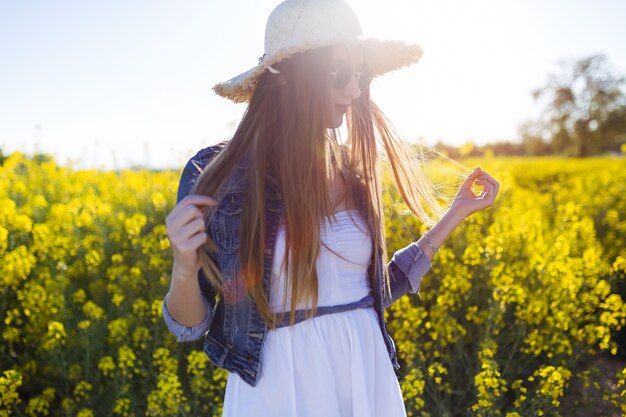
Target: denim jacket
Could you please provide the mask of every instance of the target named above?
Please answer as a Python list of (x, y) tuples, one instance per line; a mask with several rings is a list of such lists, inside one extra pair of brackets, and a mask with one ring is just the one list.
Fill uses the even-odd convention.
[[(262, 344), (268, 328), (259, 313), (253, 300), (246, 296), (243, 278), (239, 273), (239, 222), (242, 209), (244, 188), (243, 181), (245, 164), (240, 164), (234, 170), (216, 196), (217, 207), (207, 227), (210, 236), (220, 250), (217, 256), (218, 267), (222, 274), (224, 292), (216, 304), (216, 292), (208, 283), (201, 269), (198, 273), (198, 279), (208, 313), (202, 323), (192, 327), (185, 326), (175, 321), (166, 308), (165, 297), (162, 303), (162, 314), (168, 328), (177, 338), (177, 342), (189, 342), (198, 340), (204, 335), (203, 350), (214, 365), (239, 374), (243, 380), (252, 386), (256, 385), (262, 364), (260, 360)], [(391, 298), (385, 297), (383, 289), (382, 252), (377, 250), (378, 273), (373, 278), (371, 264), (367, 271), (379, 326), (393, 366), (399, 368), (394, 341), (388, 333), (383, 310), (407, 292), (414, 294), (419, 290), (422, 277), (433, 265), (416, 243), (412, 243), (396, 252), (386, 266), (390, 276)], [(277, 232), (283, 213), (282, 198), (275, 179), (267, 174), (268, 190), (266, 194), (266, 246), (263, 285), (269, 300), (272, 261)], [(188, 194), (201, 169), (221, 150), (224, 143), (202, 149), (188, 161), (181, 176), (177, 196), (177, 204)]]

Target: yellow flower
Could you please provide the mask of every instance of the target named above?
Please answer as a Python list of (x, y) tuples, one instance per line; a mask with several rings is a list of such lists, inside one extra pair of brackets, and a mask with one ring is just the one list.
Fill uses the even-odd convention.
[(2, 336), (4, 340), (10, 343), (15, 343), (19, 341), (21, 333), (19, 329), (14, 327), (7, 327), (3, 332)]
[(74, 303), (79, 304), (81, 304), (85, 302), (87, 295), (84, 289), (83, 290), (82, 288), (75, 291), (72, 296), (73, 298)]
[(2, 254), (7, 250), (8, 246), (8, 230), (0, 225), (0, 254)]
[(79, 380), (82, 376), (82, 367), (79, 363), (75, 363), (70, 366), (69, 373), (69, 378), (71, 381), (75, 381)]
[(95, 320), (102, 319), (105, 315), (105, 311), (99, 306), (90, 300), (83, 304), (82, 310), (85, 315), (89, 318)]
[(81, 330), (85, 330), (88, 329), (91, 325), (91, 321), (89, 320), (82, 320), (78, 322), (77, 325)]
[(15, 308), (16, 309), (11, 309), (6, 312), (6, 316), (4, 320), (4, 324), (6, 325), (10, 325), (14, 323), (19, 326), (23, 324), (23, 320), (20, 318), (21, 314), (19, 309)]
[(152, 204), (157, 211), (163, 210), (167, 204), (167, 200), (164, 195), (160, 192), (153, 192), (151, 196), (151, 200)]
[(137, 236), (140, 234), (141, 230), (147, 223), (147, 218), (144, 214), (140, 213), (136, 213), (131, 216), (125, 219), (125, 229), (127, 234), (132, 238)]
[(477, 399), (476, 403), (472, 405), (472, 410), (479, 414), (486, 413), (497, 404), (503, 392), (508, 390), (506, 383), (501, 377), (498, 363), (492, 359), (498, 349), (493, 339), (485, 339), (481, 344), (481, 349), (478, 356), (481, 362), (481, 371), (475, 375), (474, 380), (477, 392)]
[(50, 387), (44, 389), (41, 395), (29, 399), (26, 409), (26, 414), (31, 417), (35, 417), (49, 414), (50, 406), (55, 397), (55, 389)]
[(68, 413), (75, 407), (75, 403), (73, 399), (69, 398), (65, 398), (61, 400), (61, 405), (63, 410)]
[(537, 392), (541, 395), (551, 398), (554, 406), (558, 407), (560, 403), (559, 399), (563, 396), (564, 390), (568, 381), (571, 376), (571, 371), (562, 367), (544, 366), (532, 373), (536, 377), (540, 377), (539, 384)]
[(123, 376), (128, 377), (135, 373), (136, 371), (134, 367), (137, 359), (134, 353), (130, 347), (126, 345), (122, 345), (118, 350), (118, 367), (120, 371)]
[(191, 375), (199, 375), (197, 376), (203, 375), (208, 363), (208, 358), (204, 352), (196, 351), (191, 351), (187, 357), (188, 364), (187, 367), (187, 372)]
[(4, 415), (9, 416), (9, 413), (15, 405), (20, 404), (21, 400), (17, 391), (22, 384), (22, 375), (14, 370), (8, 370), (3, 372), (2, 376), (0, 376), (0, 415)]
[(109, 332), (108, 343), (112, 344), (124, 341), (128, 336), (129, 328), (129, 324), (127, 318), (119, 318), (112, 321), (107, 325)]
[(133, 331), (132, 338), (133, 344), (137, 349), (145, 350), (147, 346), (147, 343), (150, 339), (150, 331), (147, 327), (143, 326), (139, 326)]
[(169, 350), (165, 348), (157, 348), (153, 354), (153, 358), (155, 366), (161, 373), (165, 373), (169, 372), (175, 374), (178, 367), (178, 361), (174, 358), (172, 358)]
[(42, 347), (46, 350), (51, 350), (60, 345), (64, 345), (67, 335), (65, 331), (64, 326), (62, 323), (55, 321), (50, 321), (48, 324), (48, 331), (46, 337), (42, 343)]
[(405, 402), (411, 403), (412, 407), (407, 407), (407, 415), (409, 410), (420, 411), (426, 403), (423, 398), (425, 383), (422, 372), (417, 368), (412, 368), (401, 383), (402, 392)]
[(30, 252), (26, 246), (21, 245), (13, 250), (6, 251), (0, 264), (0, 288), (8, 287), (15, 291), (25, 279), (26, 280), (37, 262), (35, 256)]
[(92, 410), (91, 410), (87, 408), (83, 408), (85, 409), (81, 409), (77, 414), (76, 417), (94, 417), (93, 414)]
[(124, 257), (120, 254), (115, 254), (111, 256), (111, 260), (114, 265), (121, 265), (124, 261)]
[(190, 408), (187, 398), (184, 395), (181, 384), (176, 374), (167, 372), (168, 373), (161, 373), (158, 377), (157, 387), (148, 394), (148, 401), (146, 413), (147, 416), (167, 416), (178, 415), (182, 411), (189, 412)]
[(111, 300), (114, 305), (118, 306), (123, 302), (124, 298), (125, 297), (121, 294), (117, 293), (113, 295), (112, 300)]
[(85, 262), (87, 266), (90, 270), (97, 270), (98, 265), (99, 266), (102, 261), (102, 257), (99, 251), (91, 249), (85, 256)]
[(151, 321), (154, 322), (158, 322), (162, 320), (162, 314), (161, 310), (162, 306), (162, 299), (154, 299), (151, 305)]
[(116, 368), (116, 366), (113, 358), (112, 357), (107, 355), (101, 358), (98, 364), (98, 368), (102, 373), (105, 377), (111, 377), (113, 376), (113, 372)]
[(85, 381), (81, 381), (75, 386), (74, 391), (74, 395), (78, 398), (76, 399), (84, 398), (82, 399), (87, 399), (90, 392), (92, 388), (92, 384), (89, 383)]
[(148, 304), (144, 299), (140, 298), (137, 298), (133, 303), (132, 307), (133, 315), (137, 316), (138, 318), (142, 318), (146, 316), (148, 313), (148, 308), (149, 310)]
[(130, 415), (129, 413), (131, 401), (127, 398), (119, 398), (118, 400), (117, 398), (113, 411), (115, 415), (118, 415), (124, 417), (129, 417)]

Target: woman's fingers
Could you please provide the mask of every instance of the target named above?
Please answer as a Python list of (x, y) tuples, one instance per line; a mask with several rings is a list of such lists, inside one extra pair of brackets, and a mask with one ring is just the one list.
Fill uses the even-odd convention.
[(203, 233), (198, 233), (188, 240), (188, 244), (191, 249), (189, 250), (194, 250), (198, 249), (201, 245), (205, 243), (208, 237), (206, 233), (202, 232)]
[(487, 196), (492, 198), (492, 200), (495, 200), (495, 198), (498, 192), (499, 188), (499, 184), (496, 180), (491, 177), (487, 175), (487, 178), (484, 179), (485, 183), (487, 187), (487, 193), (486, 191)]
[(182, 238), (183, 233), (187, 233), (182, 231), (181, 232), (180, 240), (178, 237), (173, 239), (172, 245), (175, 249), (184, 253), (191, 253), (196, 251), (206, 240), (208, 236), (204, 230), (200, 231), (195, 231)]
[[(460, 188), (455, 199), (455, 203), (459, 209), (467, 216), (472, 214), (477, 211), (492, 206), (499, 189), (499, 183), (487, 173), (478, 167), (469, 173)], [(480, 191), (477, 196), (472, 189), (474, 184), (481, 187)]]
[(165, 222), (167, 227), (176, 229), (187, 223), (195, 217), (202, 216), (202, 211), (198, 208), (210, 205), (215, 205), (216, 201), (210, 197), (198, 195), (187, 196), (182, 200), (181, 200), (167, 217)]
[(217, 204), (216, 200), (210, 197), (202, 195), (189, 195), (184, 198), (180, 202), (174, 209), (172, 213), (176, 212), (177, 208), (180, 212), (189, 206), (194, 206), (199, 208), (202, 207)]
[(203, 215), (200, 207), (216, 204), (215, 200), (206, 196), (195, 195), (191, 196), (187, 196), (182, 200), (179, 203), (166, 218), (166, 234), (175, 253), (180, 252), (186, 253), (195, 252), (198, 247), (206, 240), (207, 236), (205, 231), (206, 227)]
[(461, 188), (471, 189), (471, 187), (474, 182), (482, 172), (480, 169), (481, 168), (477, 168), (471, 172), (466, 178), (461, 186)]
[(496, 180), (490, 175), (487, 173), (483, 171), (481, 171), (479, 176), (477, 177), (482, 180), (488, 181), (495, 185), (498, 184)]
[(486, 178), (482, 180), (483, 186), (483, 190), (478, 196), (478, 198), (483, 200), (489, 203), (491, 206), (495, 200), (498, 190), (499, 184), (494, 179), (490, 178)]
[(202, 212), (197, 206), (193, 205), (187, 205), (180, 208), (180, 210), (175, 214), (173, 218), (168, 221), (166, 218), (166, 223), (167, 227), (173, 230), (177, 230), (181, 228), (193, 220), (197, 218), (203, 218)]
[(499, 189), (499, 183), (492, 177), (478, 167), (468, 175), (462, 186), (470, 190), (474, 184), (481, 186), (482, 188), (478, 195), (474, 195), (476, 199), (484, 200), (492, 204)]
[(204, 220), (202, 217), (198, 217), (186, 224), (178, 230), (176, 234), (176, 238), (183, 240), (189, 239), (196, 234), (205, 232), (205, 228), (206, 228)]
[(217, 204), (213, 198), (207, 196), (197, 195), (190, 195), (181, 200), (169, 214), (166, 218), (166, 234), (170, 244), (174, 258), (174, 264), (180, 267), (195, 271), (199, 268), (199, 261), (198, 248), (205, 243), (208, 237), (206, 230), (206, 226), (202, 210), (207, 206)]
[(492, 177), (487, 173), (483, 171), (479, 168), (474, 172), (477, 172), (475, 176), (476, 180), (476, 184), (480, 184), (483, 185), (487, 184), (491, 185), (495, 190), (499, 187), (499, 183)]

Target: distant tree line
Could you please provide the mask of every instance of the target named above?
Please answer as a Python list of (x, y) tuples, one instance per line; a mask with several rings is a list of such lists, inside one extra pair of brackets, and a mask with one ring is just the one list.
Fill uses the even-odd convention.
[(572, 62), (560, 61), (561, 74), (549, 74), (548, 81), (544, 86), (533, 91), (532, 95), (536, 103), (544, 104), (539, 119), (525, 121), (518, 128), (519, 140), (515, 142), (504, 141), (482, 145), (475, 145), (469, 142), (459, 147), (450, 146), (440, 141), (435, 147), (453, 157), (503, 155), (558, 155), (574, 157), (584, 157), (612, 153), (626, 153), (626, 95), (620, 87), (625, 81), (624, 76), (613, 72), (609, 67), (605, 55), (594, 55)]

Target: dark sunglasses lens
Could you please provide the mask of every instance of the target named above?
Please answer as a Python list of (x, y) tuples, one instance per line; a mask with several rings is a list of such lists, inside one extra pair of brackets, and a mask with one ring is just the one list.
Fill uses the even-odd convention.
[(352, 76), (352, 69), (347, 65), (343, 65), (336, 71), (334, 79), (334, 87), (337, 89), (341, 89), (347, 86)]
[(362, 71), (359, 78), (358, 83), (359, 89), (362, 91), (366, 90), (369, 86), (372, 80), (373, 76), (373, 71), (371, 68), (367, 68)]

